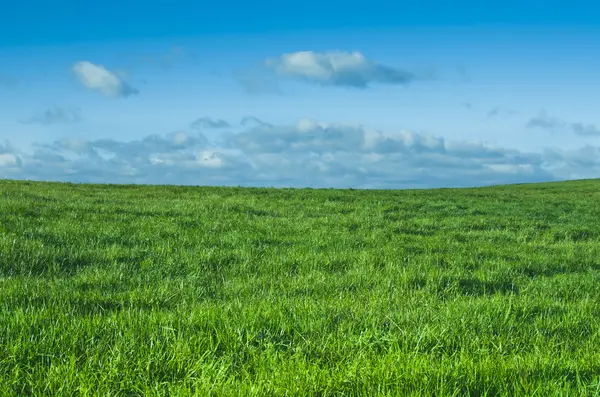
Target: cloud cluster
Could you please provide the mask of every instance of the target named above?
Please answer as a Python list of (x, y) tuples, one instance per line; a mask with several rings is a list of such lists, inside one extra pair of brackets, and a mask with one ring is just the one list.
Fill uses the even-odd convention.
[(64, 124), (75, 123), (81, 121), (81, 109), (73, 107), (68, 108), (57, 106), (53, 106), (35, 114), (29, 119), (24, 121), (24, 123), (29, 124), (51, 125), (56, 124)]
[(600, 128), (592, 124), (585, 124), (578, 122), (569, 122), (550, 116), (544, 111), (529, 120), (526, 126), (530, 128), (539, 128), (547, 130), (553, 133), (561, 131), (565, 131), (582, 136), (600, 136)]
[(547, 150), (540, 153), (529, 153), (467, 141), (449, 141), (442, 138), (408, 131), (385, 133), (358, 125), (328, 124), (305, 119), (293, 125), (274, 125), (248, 117), (239, 131), (228, 131), (220, 134), (221, 140), (217, 145), (198, 132), (192, 133), (181, 131), (162, 136), (153, 135), (136, 141), (64, 139), (47, 144), (38, 144), (29, 153), (7, 146), (0, 146), (0, 178), (6, 178), (104, 183), (140, 183), (163, 184), (369, 188), (401, 188), (452, 187), (544, 181), (596, 176), (600, 175), (600, 149), (586, 146), (578, 151)]
[(280, 76), (322, 85), (354, 87), (355, 88), (366, 88), (374, 83), (387, 84), (407, 84), (418, 78), (412, 72), (379, 64), (368, 59), (361, 52), (324, 52), (302, 51), (284, 54), (277, 58), (266, 59), (266, 66), (273, 69)]
[(98, 92), (107, 97), (114, 98), (125, 98), (139, 93), (137, 89), (131, 86), (125, 81), (101, 65), (96, 65), (86, 61), (81, 61), (72, 66), (72, 70), (79, 82), (87, 88)]

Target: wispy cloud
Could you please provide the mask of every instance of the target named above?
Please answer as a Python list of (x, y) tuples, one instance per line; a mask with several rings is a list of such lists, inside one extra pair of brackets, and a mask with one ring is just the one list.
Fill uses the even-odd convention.
[(499, 106), (496, 106), (488, 111), (487, 115), (489, 118), (496, 117), (509, 117), (514, 116), (518, 114), (518, 111), (511, 109), (504, 108)]
[(220, 119), (215, 119), (208, 117), (201, 117), (194, 121), (190, 126), (191, 128), (199, 130), (206, 129), (220, 129), (227, 128), (231, 127), (227, 121)]
[(357, 88), (366, 88), (374, 83), (385, 84), (395, 84), (404, 85), (412, 82), (418, 78), (415, 73), (409, 71), (380, 64), (368, 59), (360, 52), (344, 52), (340, 51), (325, 52), (301, 51), (292, 53), (286, 53), (277, 58), (270, 58), (265, 61), (266, 66), (272, 69), (281, 77), (295, 79), (325, 86), (341, 86)]
[(589, 124), (585, 124), (576, 122), (574, 123), (570, 123), (570, 127), (573, 132), (578, 135), (583, 136), (600, 136), (600, 129), (595, 125)]
[(53, 106), (35, 114), (30, 118), (22, 122), (30, 125), (31, 124), (50, 125), (75, 123), (81, 121), (81, 109), (73, 107), (68, 108), (57, 106)]
[(549, 116), (544, 110), (536, 116), (530, 119), (526, 125), (528, 128), (538, 128), (550, 131), (553, 133), (563, 131), (582, 136), (600, 136), (600, 128), (592, 124), (586, 124), (578, 122), (570, 122), (554, 117)]
[(97, 65), (86, 61), (81, 61), (72, 66), (72, 70), (80, 83), (84, 85), (88, 89), (96, 91), (107, 97), (114, 98), (123, 98), (140, 93), (137, 89), (131, 86), (124, 80), (101, 65)]
[(182, 47), (178, 46), (172, 46), (169, 50), (161, 55), (155, 56), (147, 56), (143, 58), (145, 62), (154, 65), (158, 65), (164, 69), (171, 69), (177, 61), (180, 61), (184, 56), (184, 51)]
[(273, 126), (269, 123), (265, 121), (253, 116), (246, 116), (241, 119), (240, 123), (241, 125), (247, 127), (251, 127), (270, 128)]
[(196, 52), (180, 45), (172, 45), (171, 47), (161, 53), (147, 54), (143, 55), (127, 53), (120, 56), (120, 58), (127, 60), (131, 67), (135, 68), (140, 62), (146, 65), (157, 66), (164, 70), (168, 70), (172, 69), (179, 64), (197, 60), (198, 56)]
[(533, 117), (527, 122), (526, 126), (530, 128), (539, 128), (555, 132), (556, 130), (564, 128), (567, 124), (563, 121), (559, 119), (549, 116), (545, 111), (541, 111), (537, 116)]
[(240, 130), (221, 133), (219, 145), (209, 141), (202, 133), (177, 132), (162, 136), (154, 135), (135, 141), (67, 139), (34, 146), (32, 151), (19, 151), (9, 146), (0, 146), (0, 178), (51, 180), (83, 182), (266, 186), (383, 188), (452, 187), (556, 180), (600, 175), (600, 149), (589, 146), (576, 151), (548, 150), (538, 153), (533, 153), (493, 146), (480, 142), (446, 140), (440, 137), (405, 131), (386, 133), (354, 125), (324, 123), (306, 119), (292, 125), (274, 125), (248, 117)]
[(254, 95), (265, 94), (275, 94), (280, 95), (281, 91), (277, 82), (272, 76), (269, 76), (256, 70), (235, 70), (232, 74), (233, 79), (240, 85), (246, 94)]

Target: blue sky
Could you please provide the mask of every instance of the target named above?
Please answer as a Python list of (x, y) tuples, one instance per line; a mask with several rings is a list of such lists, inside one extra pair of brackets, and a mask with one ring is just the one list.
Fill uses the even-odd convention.
[(0, 178), (112, 183), (390, 188), (462, 186), (600, 177), (600, 148), (599, 77), (600, 10), (587, 3), (504, 2), (491, 5), (478, 2), (298, 2), (221, 2), (211, 5), (194, 2), (31, 2), (11, 3), (0, 18)]

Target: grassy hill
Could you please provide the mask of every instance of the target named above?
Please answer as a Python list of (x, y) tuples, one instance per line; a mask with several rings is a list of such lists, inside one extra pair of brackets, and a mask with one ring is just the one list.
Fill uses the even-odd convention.
[(144, 395), (336, 396), (365, 395), (600, 395), (600, 180), (490, 187), (486, 188), (386, 191), (81, 185), (0, 181), (0, 395)]

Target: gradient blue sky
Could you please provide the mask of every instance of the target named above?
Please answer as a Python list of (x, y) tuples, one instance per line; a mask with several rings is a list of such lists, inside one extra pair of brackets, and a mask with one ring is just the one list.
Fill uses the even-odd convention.
[[(503, 2), (490, 5), (482, 2), (287, 2), (114, 2), (15, 2), (5, 5), (0, 20), (0, 178), (93, 182), (387, 188), (458, 186), (600, 177), (600, 51), (600, 7), (588, 2)], [(255, 117), (263, 122), (240, 123), (244, 117)]]

